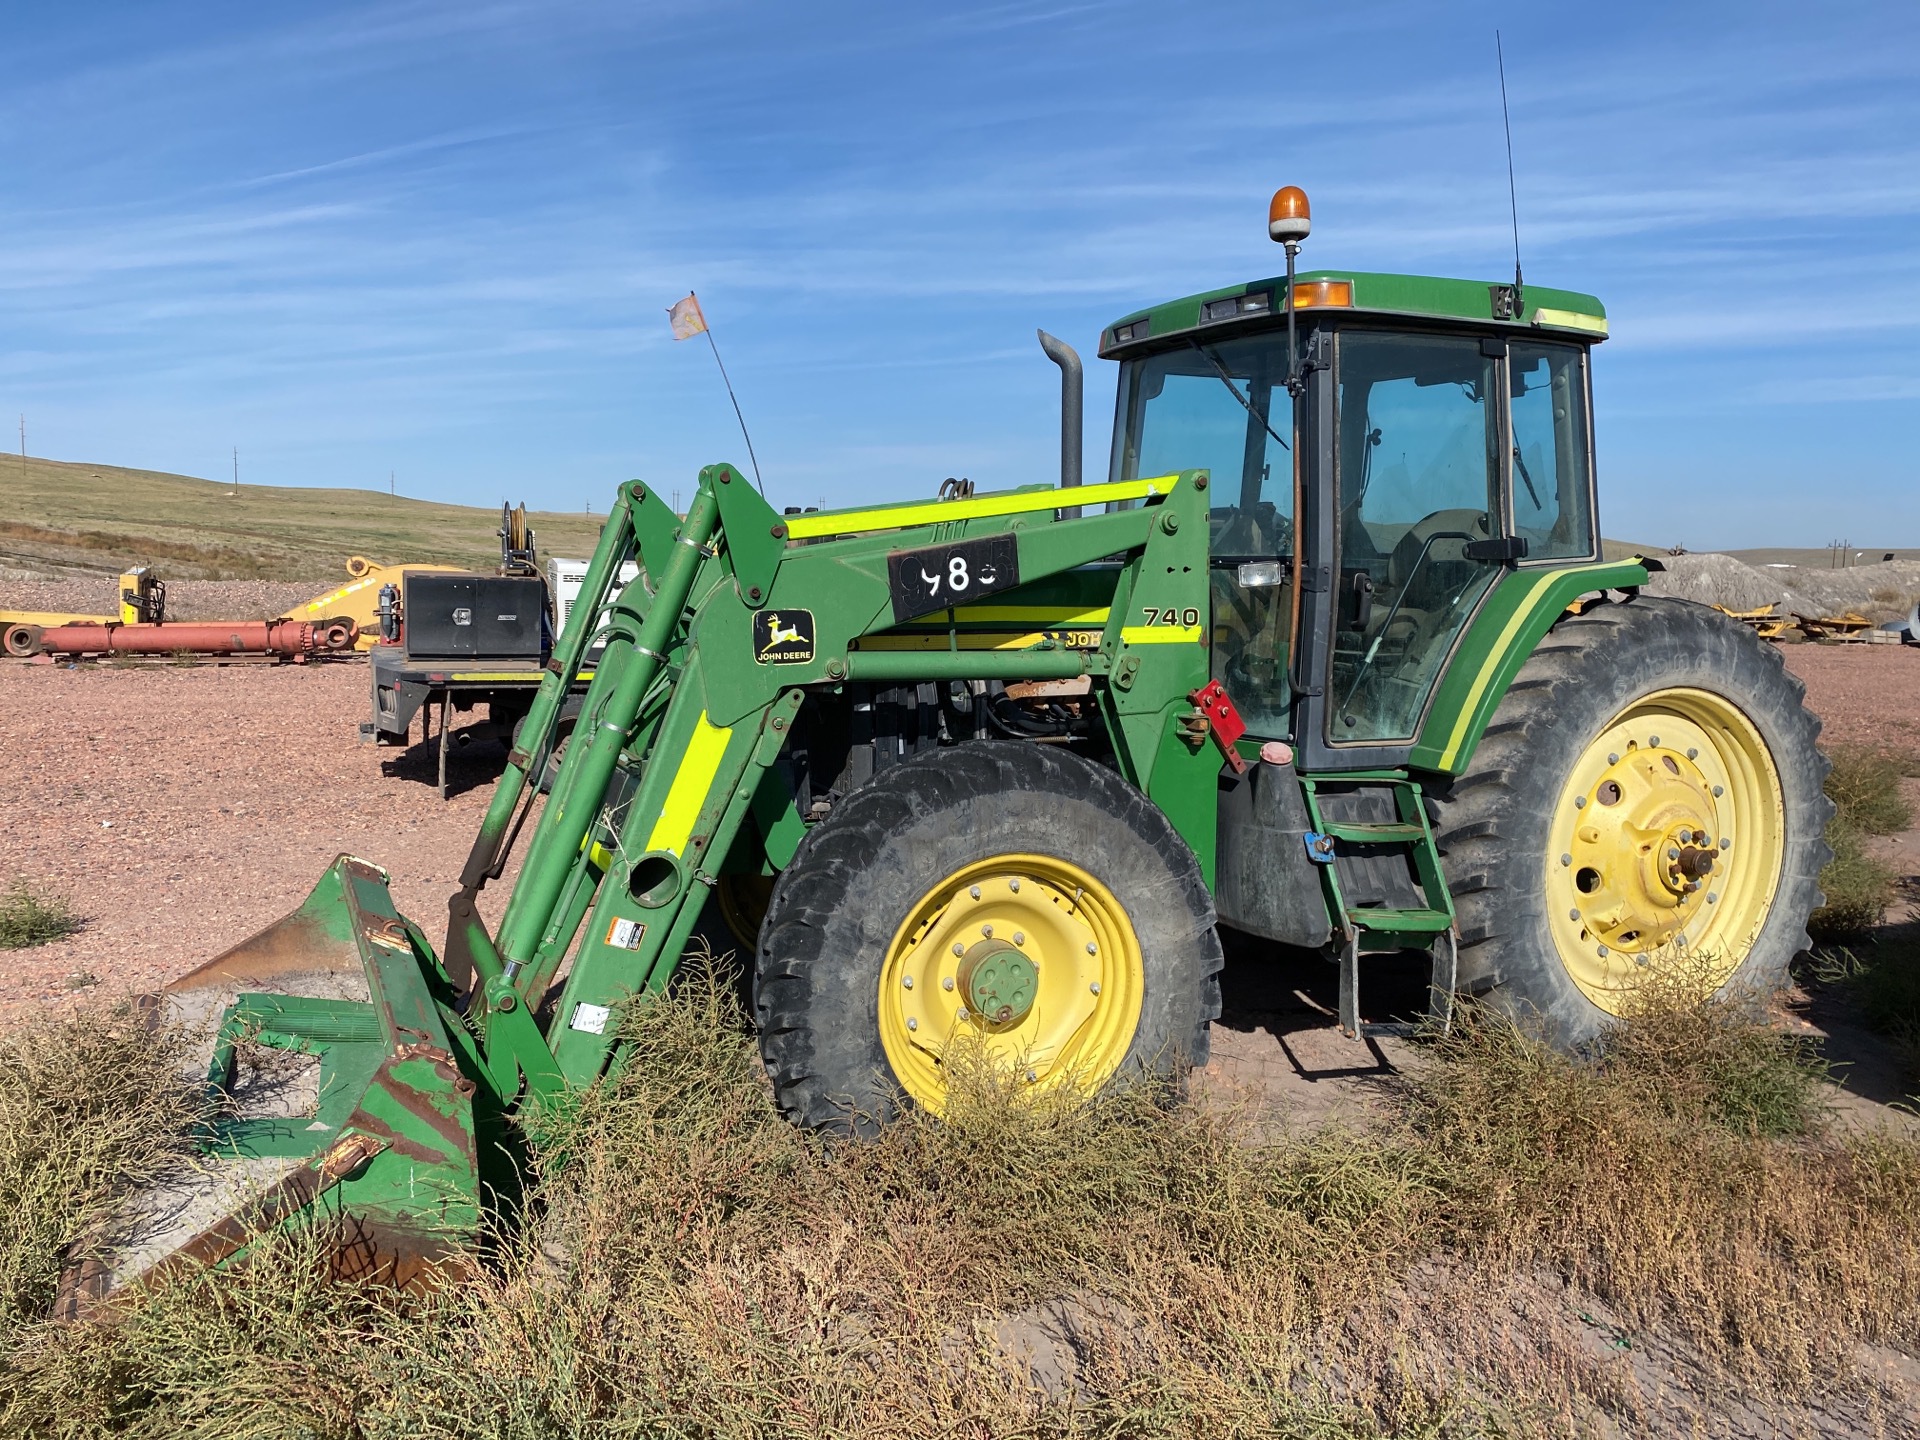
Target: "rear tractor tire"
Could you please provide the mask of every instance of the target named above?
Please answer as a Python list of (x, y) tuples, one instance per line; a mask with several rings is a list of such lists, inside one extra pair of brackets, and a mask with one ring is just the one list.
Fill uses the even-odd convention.
[(754, 997), (762, 1052), (781, 1109), (799, 1124), (846, 1133), (868, 1134), (910, 1102), (938, 1114), (948, 1102), (948, 1060), (977, 1053), (1022, 1084), (1092, 1090), (1116, 1076), (1175, 1077), (1206, 1058), (1209, 1022), (1219, 1013), (1220, 947), (1213, 905), (1192, 852), (1159, 809), (1115, 772), (1051, 746), (986, 740), (929, 752), (890, 769), (843, 800), (808, 836), (776, 883), (760, 937)]
[(1651, 983), (1722, 992), (1766, 993), (1784, 983), (1791, 958), (1808, 944), (1806, 921), (1821, 899), (1817, 878), (1830, 854), (1823, 833), (1833, 810), (1822, 789), (1828, 762), (1815, 746), (1820, 722), (1802, 706), (1804, 688), (1751, 630), (1694, 603), (1644, 596), (1565, 617), (1519, 670), (1466, 770), (1439, 797), (1436, 837), (1459, 917), (1459, 987), (1515, 1015), (1537, 1017), (1557, 1044), (1574, 1049), (1635, 1007)]

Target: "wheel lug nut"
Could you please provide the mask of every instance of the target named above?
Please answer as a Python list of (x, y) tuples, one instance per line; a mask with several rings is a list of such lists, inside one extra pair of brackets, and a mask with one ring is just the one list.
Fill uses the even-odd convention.
[(1021, 887), (1021, 881), (1017, 878), (1012, 878), (1009, 882), (1010, 890), (1017, 893)]
[(1644, 955), (1635, 956), (1635, 964), (1641, 967), (1647, 967), (1650, 963), (1649, 959)]
[(981, 898), (981, 888), (977, 885), (969, 886), (969, 894), (970, 898), (977, 900)]
[(917, 1019), (913, 1017), (908, 1017), (906, 1024), (909, 1031), (917, 1031), (918, 1023)]
[(914, 986), (914, 981), (911, 975), (903, 976), (902, 984), (905, 989), (911, 990)]
[(1575, 808), (1580, 809), (1584, 808), (1587, 802), (1585, 796), (1576, 796), (1574, 802)]
[(1023, 932), (1015, 931), (1012, 937), (1012, 943), (1016, 946), (1020, 946), (1024, 945), (1025, 937)]
[(1658, 747), (1660, 743), (1659, 737), (1656, 735), (1649, 737), (1649, 743), (1650, 747)]
[(990, 938), (993, 936), (993, 928), (990, 923), (981, 925), (981, 932), (983, 937)]
[(1098, 952), (1096, 943), (1090, 941), (1086, 943), (1085, 949), (1087, 954), (1096, 956)]
[(1686, 753), (1689, 760), (1697, 759), (1698, 755), (1698, 749), (1694, 747), (1690, 747)]
[(1099, 982), (1095, 981), (1090, 983), (1089, 989), (1092, 994), (1098, 996), (1101, 992), (1101, 986)]
[(952, 991), (955, 987), (955, 981), (953, 977), (945, 977), (942, 981), (942, 988), (947, 991)]
[(1719, 848), (1723, 851), (1730, 849), (1732, 842), (1731, 837), (1722, 837), (1720, 841)]
[(1570, 920), (1578, 921), (1581, 917), (1581, 913), (1577, 908), (1570, 911)]
[(953, 953), (957, 956), (964, 956), (965, 952), (965, 947), (963, 943), (956, 941), (952, 947)]
[(1570, 866), (1572, 858), (1570, 854), (1563, 854), (1560, 858), (1560, 864), (1564, 867)]
[(1608, 762), (1610, 765), (1619, 763), (1619, 756), (1616, 751), (1615, 753), (1609, 753), (1607, 757)]
[(1033, 1083), (1037, 1082), (1037, 1073), (1033, 1070), (1028, 1070), (1025, 1077), (1028, 1083)]
[(1712, 787), (1712, 793), (1715, 798), (1723, 797), (1725, 788), (1717, 784)]
[(1667, 857), (1671, 860), (1678, 860), (1679, 856), (1679, 852), (1677, 848), (1670, 847), (1667, 852)]
[(1712, 904), (1717, 902), (1717, 893), (1713, 892), (1709, 892), (1706, 897), (1707, 903)]
[(1603, 944), (1598, 946), (1598, 954), (1602, 957), (1609, 955), (1609, 950), (1607, 946)]

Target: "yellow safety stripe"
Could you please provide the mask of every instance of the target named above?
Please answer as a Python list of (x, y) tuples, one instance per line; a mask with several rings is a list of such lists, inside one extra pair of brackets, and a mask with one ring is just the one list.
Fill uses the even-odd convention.
[[(954, 619), (959, 624), (1010, 622), (1040, 625), (1049, 628), (1075, 628), (1104, 627), (1110, 613), (1108, 608), (1087, 609), (1035, 606), (997, 606), (989, 604), (974, 604), (955, 610)], [(909, 626), (946, 628), (949, 622), (945, 611), (907, 622)]]
[(1123, 626), (1121, 633), (1122, 644), (1130, 645), (1185, 643), (1200, 643), (1203, 634), (1201, 626), (1157, 626)]
[(1516, 609), (1497, 636), (1487, 661), (1480, 667), (1456, 716), (1455, 723), (1440, 760), (1440, 769), (1451, 768), (1467, 735), (1479, 705), (1514, 637), (1539, 609), (1542, 599), (1554, 589), (1553, 582), (1569, 574), (1618, 568), (1620, 562), (1603, 562), (1583, 566), (1539, 572), (1539, 581), (1531, 595)]
[(714, 727), (702, 711), (646, 847), (650, 851), (669, 851), (678, 855), (686, 848), (725, 751), (732, 727)]
[(1605, 318), (1567, 310), (1542, 308), (1535, 311), (1533, 321), (1535, 325), (1569, 329), (1602, 336), (1609, 335), (1609, 324)]
[[(1061, 638), (1058, 631), (1016, 634), (975, 632), (955, 635), (950, 646), (947, 634), (909, 635), (882, 635), (862, 637), (857, 643), (857, 651), (906, 651), (937, 652), (951, 648), (963, 651), (973, 650), (1014, 651), (1035, 648), (1050, 639), (1057, 641)], [(1122, 645), (1200, 643), (1203, 633), (1202, 626), (1150, 626), (1122, 627), (1121, 636)], [(1096, 644), (1077, 646), (1068, 643), (1067, 648), (1098, 648)], [(1089, 630), (1094, 627), (1063, 627)]]
[[(1037, 648), (1050, 639), (1059, 642), (1063, 639), (1057, 632), (1031, 632), (1023, 634), (1003, 633), (969, 633), (956, 635), (950, 648), (948, 635), (884, 635), (861, 637), (854, 652), (888, 651), (942, 652), (952, 648), (961, 651), (1016, 651)], [(1064, 643), (1064, 649), (1097, 649), (1099, 641), (1098, 629), (1088, 629), (1089, 644), (1079, 645)]]
[(1002, 493), (948, 501), (912, 502), (857, 511), (824, 512), (786, 517), (785, 522), (790, 540), (851, 534), (953, 521), (1142, 499), (1171, 492), (1178, 478), (1177, 474), (1122, 482), (1113, 482), (1075, 488)]

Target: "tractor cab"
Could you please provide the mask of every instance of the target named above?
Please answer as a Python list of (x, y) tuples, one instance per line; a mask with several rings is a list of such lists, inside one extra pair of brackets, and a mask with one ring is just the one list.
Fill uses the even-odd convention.
[(1543, 288), (1341, 270), (1267, 279), (1184, 298), (1124, 318), (1103, 332), (1100, 355), (1120, 361), (1110, 479), (1120, 482), (1205, 466), (1211, 472), (1211, 668), (1257, 737), (1290, 740), (1312, 769), (1347, 770), (1407, 763), (1456, 644), (1504, 574), (1598, 559), (1588, 349), (1607, 332), (1603, 308), (1592, 296)]

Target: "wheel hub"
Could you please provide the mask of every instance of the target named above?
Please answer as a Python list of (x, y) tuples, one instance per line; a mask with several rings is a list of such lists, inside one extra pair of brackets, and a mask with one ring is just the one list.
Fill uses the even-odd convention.
[(986, 1029), (997, 1031), (1017, 1026), (1030, 1013), (1038, 988), (1039, 972), (1033, 961), (1012, 943), (988, 939), (971, 947), (962, 959), (957, 973), (958, 989), (967, 997), (969, 1017)]
[(1570, 844), (1575, 889), (1583, 896), (1579, 917), (1602, 944), (1631, 952), (1644, 952), (1668, 943), (1683, 931), (1690, 917), (1689, 902), (1718, 852), (1701, 848), (1709, 824), (1717, 824), (1710, 783), (1692, 757), (1657, 744), (1657, 734), (1626, 739), (1623, 749), (1609, 752), (1607, 765), (1588, 788)]

